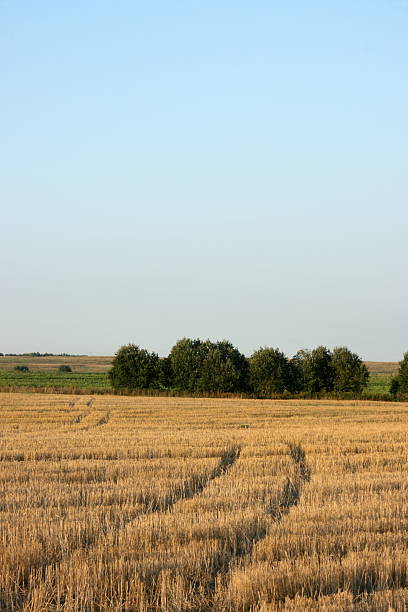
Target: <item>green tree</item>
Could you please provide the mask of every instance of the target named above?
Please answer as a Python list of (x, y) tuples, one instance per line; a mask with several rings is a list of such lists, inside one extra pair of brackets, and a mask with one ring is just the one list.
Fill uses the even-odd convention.
[(334, 383), (333, 387), (335, 391), (361, 393), (363, 389), (367, 386), (369, 378), (369, 373), (367, 368), (358, 355), (352, 352), (346, 347), (337, 347), (333, 350), (332, 357), (332, 365), (334, 369)]
[(262, 396), (267, 397), (274, 394), (282, 393), (286, 390), (291, 390), (291, 375), (289, 362), (285, 355), (278, 349), (268, 347), (264, 347), (257, 350), (249, 359), (249, 369), (250, 383), (251, 387), (256, 394)]
[(248, 364), (246, 359), (232, 343), (226, 340), (219, 341), (214, 343), (208, 340), (202, 343), (199, 350), (200, 354), (200, 365), (198, 387), (199, 391), (219, 392), (224, 393), (245, 391), (247, 389), (248, 375)]
[(391, 380), (389, 390), (391, 397), (392, 395), (394, 399), (397, 398), (397, 397), (399, 393), (399, 387), (400, 387), (399, 383), (398, 376), (394, 376)]
[(177, 389), (192, 392), (237, 392), (247, 390), (247, 380), (248, 366), (246, 358), (228, 341), (224, 340), (219, 342), (203, 341), (196, 339), (183, 338), (177, 342), (171, 351), (169, 357), (171, 365), (173, 385)]
[(174, 345), (169, 355), (172, 374), (173, 385), (176, 389), (193, 392), (198, 390), (201, 365), (201, 354), (200, 349), (202, 342), (198, 339), (193, 340), (187, 338), (183, 338)]
[(292, 357), (294, 358), (288, 360), (288, 378), (287, 389), (292, 393), (300, 393), (304, 388), (303, 371), (301, 359), (297, 358), (297, 356)]
[(334, 384), (335, 372), (332, 363), (332, 355), (329, 349), (323, 346), (319, 346), (311, 351), (309, 350), (302, 350), (297, 353), (294, 358), (294, 362), (300, 370), (302, 383), (302, 390), (311, 393), (329, 392), (333, 390)]
[(159, 376), (158, 380), (160, 388), (165, 389), (171, 389), (173, 382), (173, 377), (172, 372), (171, 361), (169, 357), (165, 357), (160, 359), (159, 364)]
[(159, 388), (160, 366), (160, 359), (156, 353), (150, 353), (146, 350), (141, 348), (131, 343), (120, 348), (116, 353), (112, 363), (112, 367), (109, 372), (109, 376), (112, 386), (116, 389), (140, 389)]
[(408, 394), (408, 352), (406, 352), (403, 357), (403, 358), (399, 363), (399, 369), (397, 375), (397, 392), (403, 394)]

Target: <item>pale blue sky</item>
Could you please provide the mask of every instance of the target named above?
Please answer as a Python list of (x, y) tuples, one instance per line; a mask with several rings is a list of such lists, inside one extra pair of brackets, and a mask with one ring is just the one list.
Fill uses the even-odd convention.
[(231, 0), (141, 2), (96, 0), (67, 2), (0, 0), (0, 145), (1, 261), (0, 352), (41, 351), (110, 354), (129, 340), (164, 355), (180, 336), (230, 340), (248, 355), (261, 345), (278, 346), (290, 355), (301, 347), (347, 345), (367, 359), (397, 360), (408, 347), (407, 227), (408, 223), (408, 4), (405, 0), (309, 1), (284, 2)]

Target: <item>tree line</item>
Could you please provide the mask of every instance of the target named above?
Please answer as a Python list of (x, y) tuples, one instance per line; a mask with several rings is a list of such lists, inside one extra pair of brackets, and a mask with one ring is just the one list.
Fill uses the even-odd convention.
[[(189, 393), (249, 393), (259, 397), (269, 397), (279, 395), (341, 393), (360, 394), (368, 384), (369, 372), (361, 358), (346, 347), (336, 347), (332, 351), (323, 346), (310, 350), (300, 350), (290, 359), (277, 348), (261, 347), (248, 358), (227, 340), (217, 341), (183, 338), (174, 345), (167, 357), (161, 358), (155, 353), (131, 344), (123, 346), (116, 352), (109, 375), (112, 386), (118, 390), (150, 389), (179, 391)], [(408, 371), (406, 378), (398, 377), (398, 392), (408, 392)], [(405, 356), (408, 370), (408, 352)]]

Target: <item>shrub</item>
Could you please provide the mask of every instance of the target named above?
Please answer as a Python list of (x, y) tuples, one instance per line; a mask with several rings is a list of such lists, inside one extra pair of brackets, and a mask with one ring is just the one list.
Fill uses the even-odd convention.
[(14, 369), (16, 370), (14, 371), (25, 372), (29, 372), (29, 367), (24, 365), (17, 365)]
[(58, 369), (59, 372), (64, 373), (71, 373), (72, 371), (72, 370), (71, 366), (67, 365), (60, 365)]

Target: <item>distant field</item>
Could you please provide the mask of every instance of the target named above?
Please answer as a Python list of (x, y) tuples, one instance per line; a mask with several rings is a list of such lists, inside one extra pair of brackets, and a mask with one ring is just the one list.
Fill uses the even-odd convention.
[[(111, 366), (112, 356), (81, 357), (0, 357), (0, 387), (21, 387), (66, 389), (71, 388), (88, 390), (110, 390), (111, 386), (107, 373)], [(388, 394), (390, 382), (398, 367), (398, 362), (365, 362), (371, 374), (365, 394)], [(57, 372), (60, 365), (70, 365), (73, 371), (69, 374)], [(29, 372), (24, 373), (13, 370), (18, 365), (24, 365), (29, 367)]]
[(277, 401), (264, 400), (165, 398), (4, 393), (0, 395), (0, 488), (1, 492), (0, 549), (0, 608), (2, 612), (335, 612), (401, 612), (408, 610), (407, 509), (408, 403), (313, 400)]
[(366, 361), (365, 363), (370, 373), (375, 374), (387, 375), (391, 376), (396, 374), (399, 366), (399, 362), (382, 362)]
[(7, 370), (13, 370), (18, 365), (28, 366), (30, 370), (44, 372), (57, 371), (60, 365), (71, 365), (73, 372), (84, 373), (89, 373), (106, 372), (110, 369), (113, 357), (111, 356), (92, 356), (56, 357), (26, 357), (4, 356), (0, 358), (0, 371)]

